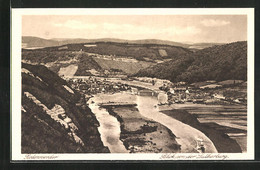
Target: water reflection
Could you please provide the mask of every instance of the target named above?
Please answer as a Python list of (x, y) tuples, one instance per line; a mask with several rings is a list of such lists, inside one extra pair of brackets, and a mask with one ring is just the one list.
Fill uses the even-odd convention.
[(126, 149), (121, 140), (120, 139), (120, 132), (121, 134), (120, 128), (120, 124), (115, 117), (111, 116), (107, 111), (106, 109), (102, 108), (99, 107), (96, 103), (92, 103), (93, 100), (95, 100), (95, 98), (92, 98), (89, 102), (89, 106), (92, 111), (95, 115), (100, 124), (100, 128), (99, 126), (98, 129), (101, 135), (101, 140), (103, 141), (104, 145), (108, 147), (111, 153), (130, 153)]

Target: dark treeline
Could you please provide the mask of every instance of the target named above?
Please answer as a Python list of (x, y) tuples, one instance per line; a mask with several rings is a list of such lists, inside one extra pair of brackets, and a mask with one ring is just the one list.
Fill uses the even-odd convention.
[(183, 57), (166, 62), (155, 65), (139, 71), (135, 76), (144, 76), (161, 78), (170, 80), (174, 82), (183, 81), (190, 82), (188, 83), (210, 80), (222, 81), (223, 80), (234, 79), (247, 80), (247, 41), (237, 42), (224, 45), (216, 46), (211, 47), (200, 50)]

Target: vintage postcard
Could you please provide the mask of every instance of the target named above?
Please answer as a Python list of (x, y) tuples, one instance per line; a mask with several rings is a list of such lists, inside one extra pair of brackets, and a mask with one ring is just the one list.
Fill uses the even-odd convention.
[(12, 9), (11, 68), (12, 91), (11, 124), (11, 157), (12, 161), (35, 160), (125, 160), (254, 160), (254, 8), (196, 9), (151, 9), (147, 8), (125, 9), (98, 9)]

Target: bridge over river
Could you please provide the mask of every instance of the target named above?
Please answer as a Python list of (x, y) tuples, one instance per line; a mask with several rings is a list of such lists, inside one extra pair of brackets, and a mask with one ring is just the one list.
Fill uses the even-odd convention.
[(160, 90), (158, 85), (153, 85), (150, 83), (143, 82), (134, 80), (133, 81), (121, 80), (112, 79), (107, 81), (113, 82), (125, 84), (132, 86), (138, 87), (150, 90), (158, 94), (164, 91)]

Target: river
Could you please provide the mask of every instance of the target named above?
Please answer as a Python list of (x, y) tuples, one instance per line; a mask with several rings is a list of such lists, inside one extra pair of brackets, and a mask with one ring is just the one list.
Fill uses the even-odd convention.
[[(166, 115), (160, 112), (157, 107), (153, 107), (157, 104), (157, 100), (155, 97), (147, 96), (142, 96), (132, 95), (128, 93), (117, 93), (115, 94), (99, 94), (92, 98), (90, 102), (89, 101), (92, 112), (96, 115), (97, 119), (100, 123), (99, 131), (101, 135), (101, 138), (105, 146), (109, 146), (108, 147), (112, 153), (126, 153), (127, 151), (124, 146), (120, 140), (120, 125), (116, 118), (112, 116), (104, 109), (99, 108), (97, 104), (99, 102), (117, 102), (121, 101), (128, 102), (135, 102), (140, 113), (140, 114), (161, 124), (165, 126), (173, 132), (177, 137), (176, 141), (181, 145), (181, 152), (186, 153), (198, 152), (196, 149), (196, 140), (203, 140), (206, 151), (204, 152), (216, 153), (217, 151), (214, 145), (210, 139), (204, 134), (198, 130), (173, 118)], [(96, 103), (91, 103), (92, 99)]]
[(196, 144), (197, 140), (203, 141), (204, 145), (206, 149), (205, 152), (212, 153), (217, 153), (217, 151), (213, 143), (205, 134), (198, 130), (173, 118), (168, 116), (164, 114), (159, 111), (158, 107), (154, 107), (156, 106), (158, 102), (156, 98), (147, 96), (137, 96), (137, 107), (140, 113), (144, 116), (155, 121), (160, 123), (170, 129), (173, 133), (177, 137), (176, 140), (181, 146), (181, 152), (184, 153), (189, 153), (196, 152)]
[[(129, 152), (125, 147), (120, 139), (120, 135), (121, 131), (120, 128), (120, 124), (116, 118), (108, 113), (107, 110), (98, 106), (98, 101), (100, 101), (98, 96), (94, 96), (96, 97), (90, 99), (88, 103), (90, 108), (95, 115), (100, 124), (100, 125), (98, 128), (98, 130), (101, 136), (101, 139), (104, 145), (108, 147), (111, 153), (129, 153)], [(92, 101), (95, 101), (93, 104)]]

